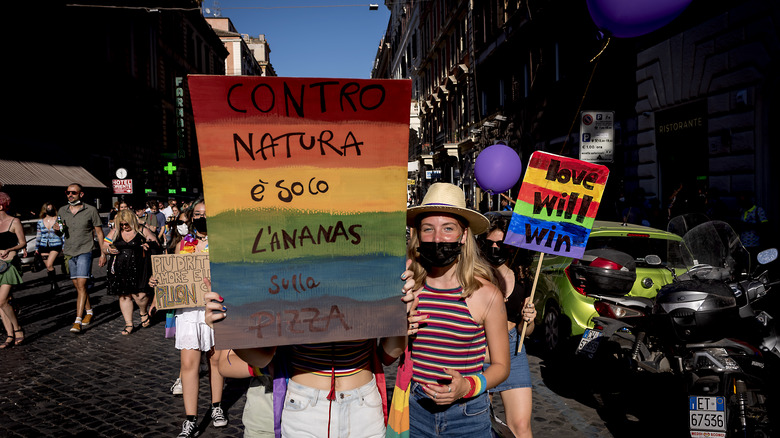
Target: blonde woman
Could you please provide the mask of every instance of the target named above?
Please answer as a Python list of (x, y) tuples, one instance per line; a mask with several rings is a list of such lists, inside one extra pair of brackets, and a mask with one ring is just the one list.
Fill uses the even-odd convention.
[[(415, 285), (417, 319), (413, 324), (409, 344), (412, 366), (409, 417), (410, 437), (441, 437), (490, 436), (491, 428), (487, 390), (504, 381), (509, 374), (509, 348), (506, 313), (502, 293), (495, 285), (492, 267), (481, 258), (475, 236), (488, 230), (489, 222), (483, 215), (465, 207), (465, 195), (459, 187), (447, 183), (436, 183), (429, 188), (421, 205), (407, 209), (407, 225), (411, 228), (408, 255)], [(488, 347), (491, 353), (491, 366), (482, 372)]]
[(134, 303), (138, 305), (142, 327), (148, 327), (150, 323), (148, 312), (149, 302), (147, 291), (147, 284), (148, 278), (145, 278), (144, 269), (150, 246), (158, 244), (155, 236), (148, 228), (140, 226), (134, 213), (129, 210), (120, 210), (115, 217), (115, 226), (104, 240), (103, 245), (103, 251), (110, 255), (107, 271), (108, 285), (108, 294), (119, 296), (119, 306), (125, 322), (125, 326), (121, 333), (126, 336), (132, 333), (134, 329), (133, 319), (132, 315)]

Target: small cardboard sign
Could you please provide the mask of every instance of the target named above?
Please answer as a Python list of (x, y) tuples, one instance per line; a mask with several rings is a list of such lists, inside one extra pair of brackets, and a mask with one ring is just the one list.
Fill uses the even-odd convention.
[(537, 151), (532, 154), (520, 191), (504, 243), (544, 253), (575, 258), (582, 257), (608, 177), (609, 171), (607, 167), (544, 152)]
[(208, 290), (203, 280), (210, 277), (209, 257), (207, 253), (198, 253), (196, 254), (180, 254), (152, 255), (151, 259), (153, 276), (157, 279), (157, 285), (154, 289), (154, 301), (157, 309), (168, 309), (194, 307), (205, 307), (204, 295)]

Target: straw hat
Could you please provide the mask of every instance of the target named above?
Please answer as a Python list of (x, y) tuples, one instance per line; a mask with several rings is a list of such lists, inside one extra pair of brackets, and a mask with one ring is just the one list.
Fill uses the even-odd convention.
[(473, 234), (476, 235), (483, 233), (489, 228), (489, 220), (479, 212), (466, 208), (465, 197), (464, 192), (458, 187), (449, 183), (434, 183), (428, 190), (423, 200), (421, 205), (413, 207), (407, 208), (407, 225), (411, 227), (415, 227), (415, 220), (419, 215), (427, 213), (448, 213), (462, 217), (467, 223)]

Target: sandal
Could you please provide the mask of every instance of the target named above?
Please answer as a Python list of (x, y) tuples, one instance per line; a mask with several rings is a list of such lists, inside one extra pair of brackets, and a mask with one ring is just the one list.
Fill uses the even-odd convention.
[(2, 344), (0, 344), (0, 349), (4, 349), (9, 347), (12, 346), (15, 338), (11, 336), (7, 336), (6, 341)]
[[(121, 335), (126, 336), (131, 334), (134, 328), (134, 326), (132, 325), (126, 325), (122, 332), (121, 331)], [(129, 331), (128, 329), (129, 326)]]
[(25, 332), (21, 329), (17, 330), (14, 330), (14, 333), (22, 333), (22, 336), (20, 337), (15, 337), (15, 340), (14, 345), (17, 346), (21, 345), (25, 338), (24, 333)]
[(141, 323), (142, 327), (146, 328), (150, 326), (151, 323), (150, 318), (148, 313), (146, 314), (142, 314), (140, 315), (141, 319)]

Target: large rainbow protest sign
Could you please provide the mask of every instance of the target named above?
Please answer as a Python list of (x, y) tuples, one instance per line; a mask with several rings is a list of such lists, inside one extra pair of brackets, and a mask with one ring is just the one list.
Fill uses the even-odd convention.
[(224, 297), (229, 317), (215, 326), (217, 348), (240, 348), (360, 339), (406, 334), (406, 309), (401, 301), (399, 276), (405, 265), (405, 224), (407, 161), (411, 85), (409, 81), (299, 78), (190, 76), (189, 84), (195, 118), (207, 210), (212, 288)]
[(507, 234), (505, 243), (539, 252), (577, 258), (582, 257), (609, 174), (607, 167), (557, 155), (537, 151), (532, 154), (518, 197)]

